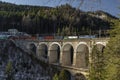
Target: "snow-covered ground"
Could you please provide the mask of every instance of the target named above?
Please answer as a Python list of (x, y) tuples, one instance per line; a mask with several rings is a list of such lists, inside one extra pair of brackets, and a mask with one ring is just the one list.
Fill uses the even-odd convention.
[[(45, 67), (38, 62), (37, 60), (33, 60), (29, 54), (27, 54), (23, 51), (17, 47), (16, 46), (15, 44), (10, 41), (5, 40), (7, 41), (0, 40), (0, 80), (10, 80), (11, 77), (14, 80), (50, 80), (50, 76), (48, 72), (48, 69), (50, 68), (45, 68), (46, 66)], [(10, 79), (7, 79), (8, 78)]]

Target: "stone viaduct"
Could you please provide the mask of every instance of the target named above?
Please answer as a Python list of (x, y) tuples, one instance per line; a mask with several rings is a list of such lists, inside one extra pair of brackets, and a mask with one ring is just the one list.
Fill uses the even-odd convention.
[(77, 76), (79, 75), (81, 79), (79, 80), (87, 80), (84, 78), (87, 78), (89, 73), (89, 64), (91, 61), (91, 54), (93, 46), (96, 45), (99, 50), (102, 51), (103, 49), (106, 45), (109, 39), (110, 38), (98, 38), (88, 39), (84, 39), (80, 38), (82, 39), (75, 39), (59, 40), (51, 40), (35, 41), (20, 41), (16, 42), (23, 46), (23, 49), (32, 51), (37, 57), (38, 59), (43, 60), (49, 62), (49, 64), (54, 64), (52, 65), (60, 66), (66, 70), (69, 71), (72, 76)]

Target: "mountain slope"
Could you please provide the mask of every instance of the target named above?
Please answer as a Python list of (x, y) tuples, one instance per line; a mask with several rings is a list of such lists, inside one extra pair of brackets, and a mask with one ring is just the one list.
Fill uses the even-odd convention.
[(24, 31), (31, 34), (37, 34), (35, 33), (42, 34), (51, 34), (55, 33), (57, 35), (75, 35), (86, 34), (90, 34), (90, 30), (92, 34), (97, 34), (98, 30), (108, 30), (111, 28), (110, 25), (112, 22), (110, 21), (117, 19), (117, 18), (113, 16), (108, 13), (102, 11), (90, 12), (86, 12), (73, 8), (69, 5), (68, 4), (59, 6), (55, 8), (49, 7), (32, 6), (24, 5), (18, 5), (7, 3), (0, 2), (0, 30), (3, 31), (7, 31), (7, 29), (11, 28), (15, 28), (19, 30), (20, 31)]
[[(15, 44), (11, 41), (7, 40), (9, 41), (5, 40), (7, 41), (0, 40), (0, 80), (5, 80), (3, 79), (8, 80), (40, 80), (42, 78), (51, 78), (53, 73), (54, 73), (54, 71), (46, 64), (41, 63), (40, 61), (35, 59), (31, 56), (29, 55), (19, 48), (15, 46)], [(50, 71), (49, 69), (50, 69), (53, 71), (49, 73), (48, 71)]]

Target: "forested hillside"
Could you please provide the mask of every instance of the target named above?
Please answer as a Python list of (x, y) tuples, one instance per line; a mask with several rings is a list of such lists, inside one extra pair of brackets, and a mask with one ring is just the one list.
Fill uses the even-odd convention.
[(111, 28), (110, 26), (111, 22), (114, 19), (118, 19), (113, 16), (107, 13), (102, 11), (90, 12), (85, 12), (78, 9), (76, 9), (67, 4), (66, 5), (62, 5), (55, 8), (49, 7), (30, 6), (24, 5), (17, 5), (8, 3), (0, 2), (0, 31), (6, 31), (11, 28), (15, 28), (19, 30), (19, 31), (23, 31), (32, 34), (54, 34), (55, 32), (55, 35), (72, 35), (89, 34), (97, 34), (99, 30), (107, 30)]

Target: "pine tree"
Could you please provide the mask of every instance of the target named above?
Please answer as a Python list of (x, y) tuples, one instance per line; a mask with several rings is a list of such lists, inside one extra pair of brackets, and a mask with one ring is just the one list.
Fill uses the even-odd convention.
[(59, 75), (59, 80), (69, 80), (69, 77), (65, 70), (62, 70)]
[(53, 78), (53, 80), (59, 80), (59, 77), (57, 73), (56, 73)]
[(57, 35), (60, 36), (61, 32), (59, 27), (57, 30)]
[(6, 67), (6, 68), (5, 72), (7, 76), (6, 80), (13, 80), (12, 72), (13, 66), (12, 68), (12, 63), (13, 62), (9, 61)]
[(91, 56), (91, 60), (92, 60), (90, 64), (90, 80), (104, 80), (105, 76), (104, 64), (104, 60), (103, 57), (104, 59), (102, 51), (101, 51), (96, 47), (98, 46), (94, 46), (93, 49)]
[(120, 80), (120, 21), (115, 21), (113, 27), (114, 25), (114, 28), (111, 32), (111, 36), (110, 41), (109, 41), (105, 50), (105, 54), (104, 52), (105, 55), (106, 67), (107, 74), (107, 78), (105, 79), (110, 80)]

